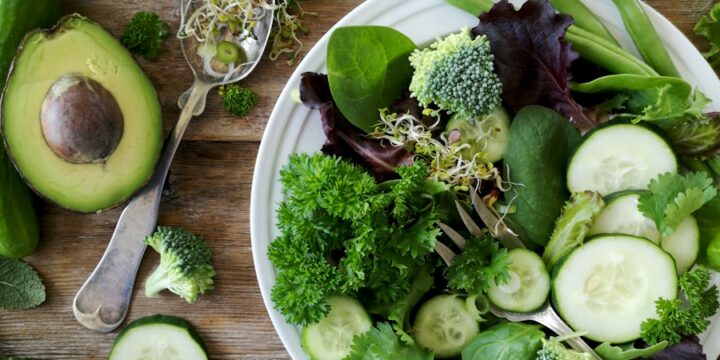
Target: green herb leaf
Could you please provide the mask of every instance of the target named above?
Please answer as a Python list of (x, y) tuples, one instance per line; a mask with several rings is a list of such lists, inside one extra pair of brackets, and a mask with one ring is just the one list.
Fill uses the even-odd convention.
[(712, 179), (702, 172), (692, 172), (684, 175), (666, 173), (651, 181), (648, 186), (649, 191), (641, 194), (638, 208), (644, 215), (654, 221), (662, 237), (668, 237), (685, 218), (700, 208), (716, 196), (717, 192)]
[(509, 278), (508, 271), (511, 263), (507, 253), (507, 249), (499, 247), (499, 243), (486, 231), (483, 238), (471, 238), (462, 253), (454, 258), (452, 264), (448, 269), (446, 276), (448, 280), (448, 287), (454, 290), (461, 291), (465, 291), (471, 295), (482, 294), (488, 291), (493, 285), (506, 283)]
[(535, 359), (537, 353), (542, 347), (542, 340), (545, 336), (538, 325), (529, 325), (521, 323), (504, 323), (494, 326), (482, 332), (465, 347), (462, 352), (462, 360), (484, 360), (488, 359), (499, 360)]
[(649, 344), (656, 344), (666, 340), (672, 344), (679, 343), (684, 336), (698, 334), (704, 331), (711, 324), (707, 318), (715, 314), (720, 306), (718, 299), (718, 288), (714, 285), (710, 286), (711, 273), (707, 268), (697, 267), (685, 273), (679, 279), (680, 288), (684, 294), (686, 301), (680, 298), (672, 299), (659, 298), (656, 302), (657, 318), (651, 318), (641, 322), (641, 333), (643, 340)]
[(394, 332), (391, 326), (386, 323), (379, 323), (378, 325), (367, 332), (354, 338), (351, 347), (351, 353), (343, 360), (372, 360), (393, 359), (416, 360), (430, 360), (434, 359), (433, 353), (422, 349), (418, 346), (414, 344), (409, 344), (402, 342)]
[(720, 17), (720, 3), (716, 3), (710, 11), (700, 19), (694, 28), (694, 32), (699, 35), (706, 37), (711, 45), (710, 51), (703, 53), (703, 54), (709, 63), (714, 67), (720, 65), (720, 22), (718, 21)]
[(40, 277), (34, 269), (28, 264), (19, 260), (14, 260), (0, 257), (0, 308), (12, 310), (19, 309), (27, 309), (35, 307), (43, 303), (46, 299), (45, 288)]
[(352, 26), (336, 28), (333, 32), (328, 43), (327, 59), (328, 77), (333, 98), (339, 110), (352, 124), (369, 133), (380, 120), (379, 109), (389, 107), (393, 101), (400, 97), (403, 90), (407, 88), (413, 72), (407, 57), (416, 47), (412, 40), (400, 32), (389, 27), (375, 26)]

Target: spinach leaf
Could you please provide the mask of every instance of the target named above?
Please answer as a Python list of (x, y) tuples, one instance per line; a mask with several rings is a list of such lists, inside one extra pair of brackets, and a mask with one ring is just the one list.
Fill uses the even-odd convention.
[(380, 119), (378, 109), (388, 107), (401, 96), (402, 91), (408, 87), (413, 72), (408, 59), (409, 55), (416, 47), (412, 40), (403, 34), (391, 28), (378, 26), (353, 26), (337, 28), (332, 34), (328, 44), (327, 58), (328, 77), (333, 98), (340, 112), (354, 125), (366, 132), (371, 132)]
[(537, 352), (541, 349), (544, 333), (540, 330), (540, 326), (520, 323), (503, 323), (494, 326), (482, 332), (478, 335), (463, 349), (462, 356), (462, 360), (483, 360), (487, 359), (502, 360), (532, 360), (536, 359)]
[(696, 218), (700, 232), (700, 251), (698, 261), (716, 270), (720, 271), (720, 220), (720, 196), (716, 196), (693, 214)]
[(505, 174), (509, 174), (510, 181), (515, 184), (507, 195), (507, 200), (512, 202), (517, 210), (508, 217), (518, 226), (517, 230), (533, 242), (540, 245), (546, 245), (552, 233), (556, 219), (560, 216), (561, 210), (569, 195), (565, 184), (567, 161), (581, 141), (581, 137), (568, 121), (553, 110), (538, 106), (528, 106), (519, 111), (509, 130), (508, 147), (505, 153)]

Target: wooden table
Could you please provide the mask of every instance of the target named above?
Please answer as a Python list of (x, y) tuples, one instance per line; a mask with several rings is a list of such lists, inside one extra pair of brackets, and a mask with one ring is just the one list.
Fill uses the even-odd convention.
[[(249, 201), (254, 162), (264, 127), (276, 99), (293, 69), (282, 61), (272, 62), (265, 60), (243, 84), (257, 91), (261, 96), (259, 104), (247, 118), (236, 118), (224, 112), (217, 92), (210, 95), (206, 112), (190, 125), (171, 169), (170, 188), (162, 202), (159, 223), (183, 227), (202, 235), (212, 246), (218, 273), (215, 290), (200, 298), (196, 304), (190, 306), (177, 296), (166, 294), (154, 299), (145, 298), (141, 287), (137, 287), (127, 319), (131, 320), (158, 313), (180, 315), (194, 323), (207, 343), (212, 359), (285, 359), (289, 358), (273, 328), (262, 302), (252, 262), (249, 225)], [(98, 215), (82, 215), (69, 212), (48, 204), (41, 204), (42, 239), (38, 251), (27, 259), (43, 276), (47, 289), (48, 301), (36, 309), (16, 312), (0, 311), (0, 350), (8, 355), (21, 355), (47, 359), (85, 359), (106, 358), (116, 333), (102, 334), (86, 330), (75, 321), (71, 308), (74, 295), (94, 268), (104, 251), (122, 208), (117, 208)], [(163, 108), (166, 132), (178, 117), (177, 97), (192, 83), (191, 75), (183, 59), (178, 40), (167, 40), (158, 62), (139, 61), (157, 88)], [(84, 13), (118, 36), (133, 13), (140, 10), (156, 10), (176, 29), (179, 21), (175, 0), (144, 1), (140, 0), (66, 0), (66, 12)], [(311, 32), (302, 38), (308, 49), (337, 21), (363, 0), (303, 0), (305, 10), (317, 13), (317, 17), (309, 17)], [(692, 27), (702, 13), (710, 7), (712, 0), (647, 0), (685, 32), (703, 50), (707, 43), (692, 34)], [(138, 277), (141, 283), (159, 260), (157, 255), (149, 250)]]

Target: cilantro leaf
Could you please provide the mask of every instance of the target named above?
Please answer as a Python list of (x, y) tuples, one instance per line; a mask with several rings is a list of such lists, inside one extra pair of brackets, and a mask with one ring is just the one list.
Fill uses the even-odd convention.
[(354, 338), (351, 347), (351, 353), (343, 360), (378, 360), (393, 359), (416, 360), (432, 360), (434, 357), (432, 352), (424, 350), (413, 344), (410, 345), (401, 341), (393, 331), (392, 326), (386, 323), (379, 323), (378, 325), (367, 332)]
[(14, 260), (0, 257), (0, 308), (12, 310), (19, 309), (27, 309), (35, 307), (43, 303), (46, 299), (45, 288), (40, 277), (34, 269), (28, 264), (19, 260)]
[(654, 179), (648, 185), (649, 191), (641, 194), (638, 208), (644, 215), (654, 221), (662, 237), (669, 236), (683, 220), (711, 200), (717, 195), (717, 190), (713, 184), (713, 180), (702, 172), (692, 172), (684, 175), (665, 173)]
[(481, 294), (486, 292), (495, 284), (505, 283), (509, 278), (508, 272), (511, 262), (507, 254), (507, 249), (499, 247), (498, 242), (486, 231), (483, 238), (473, 238), (469, 240), (465, 248), (461, 254), (455, 257), (452, 264), (448, 269), (446, 276), (448, 280), (448, 287), (457, 291), (463, 290), (470, 294)]
[(710, 286), (710, 271), (702, 267), (698, 267), (683, 274), (678, 281), (685, 298), (667, 299), (661, 298), (656, 301), (656, 308), (657, 318), (651, 318), (641, 322), (641, 334), (644, 341), (651, 345), (666, 341), (673, 344), (681, 342), (684, 336), (701, 333), (709, 326), (710, 322), (707, 318), (715, 314), (720, 306), (718, 299), (718, 289), (716, 285)]

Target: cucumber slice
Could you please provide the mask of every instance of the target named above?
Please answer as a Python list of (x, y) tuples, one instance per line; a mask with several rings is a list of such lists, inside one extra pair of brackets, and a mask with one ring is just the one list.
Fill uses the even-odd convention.
[(446, 358), (459, 355), (464, 347), (479, 333), (479, 326), (476, 316), (468, 307), (465, 302), (456, 295), (439, 295), (424, 303), (418, 311), (413, 328), (416, 342), (422, 347), (432, 350), (437, 358)]
[(495, 110), (479, 119), (473, 120), (468, 120), (462, 116), (456, 114), (451, 117), (446, 126), (444, 134), (450, 141), (463, 143), (469, 145), (460, 152), (465, 159), (471, 159), (477, 154), (482, 154), (481, 159), (488, 162), (496, 162), (502, 159), (508, 143), (509, 137), (510, 118), (506, 111), (499, 105)]
[(556, 266), (552, 287), (553, 302), (561, 317), (576, 331), (588, 332), (585, 336), (598, 342), (622, 343), (632, 341), (640, 337), (640, 324), (648, 318), (656, 316), (655, 301), (659, 298), (673, 299), (677, 297), (677, 274), (674, 261), (669, 254), (647, 239), (628, 235), (606, 235), (594, 238), (581, 247), (572, 252), (564, 261)]
[(508, 255), (511, 262), (509, 271), (510, 279), (506, 284), (498, 285), (493, 286), (488, 292), (489, 300), (498, 307), (507, 311), (522, 312), (530, 312), (539, 308), (544, 304), (547, 299), (550, 289), (550, 279), (544, 263), (540, 256), (530, 250), (517, 248), (509, 251)]
[(340, 360), (350, 354), (352, 341), (355, 336), (369, 331), (372, 327), (370, 318), (363, 306), (355, 299), (345, 296), (334, 296), (326, 299), (330, 307), (328, 315), (319, 322), (303, 328), (301, 336), (301, 344), (307, 355), (313, 360)]
[(659, 134), (644, 126), (620, 123), (603, 127), (590, 133), (581, 144), (571, 159), (567, 174), (567, 184), (571, 193), (589, 190), (598, 192), (604, 195), (624, 190), (646, 190), (649, 181), (665, 172), (676, 173), (678, 166), (676, 157), (667, 141)]
[(154, 315), (133, 321), (124, 329), (120, 333), (115, 340), (109, 356), (109, 360), (127, 360), (136, 359), (159, 360), (202, 360), (208, 358), (205, 345), (200, 337), (189, 322), (179, 317), (162, 315)]
[(612, 199), (602, 211), (596, 220), (589, 233), (590, 235), (605, 234), (627, 234), (646, 238), (661, 246), (666, 251), (670, 253), (676, 262), (677, 272), (682, 273), (693, 265), (698, 257), (700, 236), (696, 219), (692, 216), (688, 216), (670, 236), (660, 240), (660, 235), (653, 221), (645, 217), (638, 208), (639, 196), (638, 192), (626, 192), (617, 196), (609, 195)]

